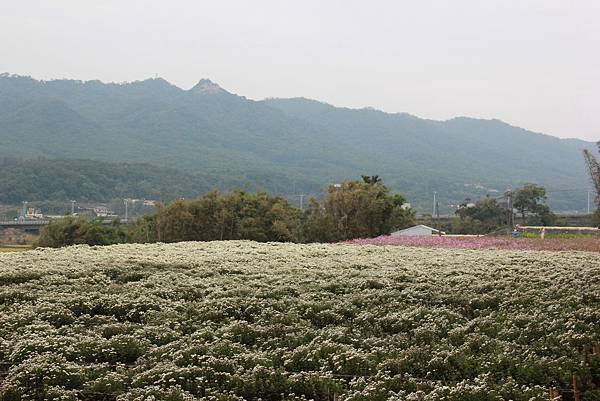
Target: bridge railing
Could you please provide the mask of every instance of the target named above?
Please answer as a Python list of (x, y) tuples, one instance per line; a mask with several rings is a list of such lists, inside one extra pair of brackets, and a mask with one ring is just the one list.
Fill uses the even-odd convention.
[(49, 220), (9, 220), (7, 221), (0, 221), (0, 226), (30, 226), (45, 225), (49, 224)]
[[(0, 227), (22, 227), (41, 226), (48, 225), (51, 220), (10, 220), (0, 221)], [(102, 224), (107, 225), (112, 224), (114, 220), (110, 219), (102, 220)], [(129, 222), (125, 219), (121, 219), (120, 222), (122, 224), (126, 224)]]

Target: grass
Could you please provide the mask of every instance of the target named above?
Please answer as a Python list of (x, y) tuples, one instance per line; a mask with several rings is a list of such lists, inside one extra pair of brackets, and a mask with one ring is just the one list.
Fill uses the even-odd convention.
[(29, 250), (33, 249), (31, 245), (0, 245), (0, 253), (5, 252), (20, 252)]
[[(598, 239), (598, 235), (586, 234), (564, 233), (545, 233), (545, 239)], [(522, 238), (541, 238), (540, 233), (535, 233), (523, 232), (518, 235)]]

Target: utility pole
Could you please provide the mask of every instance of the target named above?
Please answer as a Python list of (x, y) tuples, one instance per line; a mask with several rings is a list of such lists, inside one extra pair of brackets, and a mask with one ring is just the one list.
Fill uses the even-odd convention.
[(71, 215), (74, 216), (75, 214), (75, 205), (76, 201), (74, 200), (69, 201), (71, 202)]
[(439, 201), (436, 199), (435, 207), (436, 211), (437, 226), (438, 232), (438, 236), (442, 236), (441, 225), (439, 210)]
[(588, 189), (587, 194), (587, 213), (589, 216), (590, 212), (590, 197), (591, 193), (590, 189)]
[(506, 195), (508, 199), (508, 224), (511, 231), (513, 230), (514, 226), (514, 217), (513, 210), (512, 195), (512, 191), (511, 187), (507, 187)]
[[(299, 207), (302, 212), (304, 208), (303, 209), (304, 201), (303, 203), (304, 197), (309, 196), (306, 194), (298, 194), (294, 193), (294, 194), (287, 195), (285, 196), (289, 199), (293, 199), (298, 198), (299, 200)], [(296, 201), (294, 199), (293, 201), (294, 205)]]
[(128, 222), (128, 199), (124, 199), (125, 211), (125, 222)]
[(433, 193), (433, 204), (432, 215), (432, 219), (435, 215), (436, 209), (436, 199), (437, 193), (435, 190)]
[(512, 193), (509, 193), (509, 220), (510, 228), (512, 229), (514, 226), (514, 211), (513, 204)]

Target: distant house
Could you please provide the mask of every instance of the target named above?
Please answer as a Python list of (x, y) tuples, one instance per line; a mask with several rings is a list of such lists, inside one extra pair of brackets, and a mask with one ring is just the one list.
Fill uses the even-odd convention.
[[(421, 224), (391, 233), (391, 236), (417, 236), (438, 235), (440, 231), (434, 228), (429, 227)], [(441, 234), (445, 234), (443, 231)]]
[(114, 214), (113, 212), (109, 210), (106, 206), (95, 206), (97, 207), (93, 207), (93, 212), (99, 217), (105, 217), (109, 215)]

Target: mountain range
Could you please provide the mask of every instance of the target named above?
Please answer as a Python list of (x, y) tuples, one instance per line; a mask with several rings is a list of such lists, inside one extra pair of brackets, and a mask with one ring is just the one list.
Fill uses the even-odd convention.
[[(209, 80), (202, 79), (190, 90), (181, 89), (160, 78), (121, 84), (96, 81), (57, 80), (41, 81), (28, 77), (2, 74), (0, 78), (0, 156), (27, 159), (61, 160), (61, 166), (70, 159), (84, 159), (117, 165), (142, 163), (157, 176), (156, 168), (167, 169), (169, 177), (181, 177), (182, 184), (172, 188), (200, 188), (219, 187), (225, 189), (242, 186), (286, 195), (319, 193), (319, 189), (333, 182), (357, 178), (362, 174), (379, 175), (390, 188), (404, 193), (411, 203), (424, 211), (431, 210), (432, 192), (437, 191), (441, 205), (457, 204), (467, 198), (475, 198), (488, 194), (499, 197), (507, 189), (532, 181), (548, 188), (548, 203), (557, 210), (585, 210), (589, 184), (581, 149), (595, 149), (595, 144), (577, 139), (562, 139), (526, 130), (500, 121), (460, 117), (445, 121), (428, 120), (404, 113), (391, 114), (368, 108), (358, 109), (341, 108), (306, 98), (252, 100), (229, 92)], [(200, 176), (203, 185), (189, 183)]]

